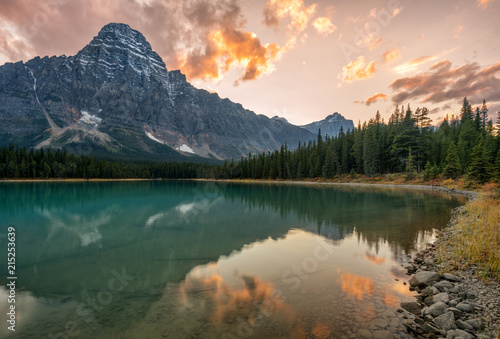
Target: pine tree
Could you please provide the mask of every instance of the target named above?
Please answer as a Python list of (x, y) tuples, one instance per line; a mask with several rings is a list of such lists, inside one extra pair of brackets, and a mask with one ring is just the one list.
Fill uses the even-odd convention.
[(486, 100), (483, 100), (483, 102), (482, 107), (480, 112), (481, 118), (481, 124), (483, 129), (485, 129), (487, 124), (487, 119), (488, 109), (486, 104)]
[(449, 178), (454, 179), (460, 174), (460, 170), (459, 163), (454, 144), (451, 144), (448, 150), (447, 154), (448, 154), (445, 161), (445, 166), (443, 170), (443, 175), (445, 178)]
[(494, 170), (495, 168), (494, 174), (495, 174), (497, 179), (500, 180), (500, 147), (496, 155), (495, 166)]
[(468, 120), (472, 121), (473, 119), (473, 113), (472, 108), (466, 96), (463, 100), (463, 102), (460, 114), (460, 121), (462, 124), (466, 121)]
[(469, 180), (477, 182), (483, 184), (491, 179), (491, 170), (489, 161), (486, 149), (485, 149), (483, 139), (474, 147), (471, 157), (471, 162), (469, 170), (467, 174)]

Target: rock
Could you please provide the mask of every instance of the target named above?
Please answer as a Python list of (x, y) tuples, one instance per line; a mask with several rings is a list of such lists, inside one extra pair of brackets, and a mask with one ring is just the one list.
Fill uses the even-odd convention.
[(439, 273), (435, 272), (431, 272), (423, 271), (422, 272), (418, 272), (411, 278), (409, 282), (411, 287), (425, 287), (429, 285), (430, 283), (439, 281), (440, 277)]
[(458, 299), (454, 299), (450, 301), (449, 304), (451, 307), (456, 307), (456, 306), (460, 301)]
[(452, 289), (454, 287), (452, 283), (446, 280), (444, 280), (432, 285), (440, 291), (445, 291), (447, 289)]
[(475, 293), (471, 292), (467, 292), (466, 294), (466, 298), (470, 300), (478, 298), (477, 297), (477, 295)]
[(434, 317), (440, 316), (442, 314), (446, 311), (448, 307), (445, 303), (441, 302), (437, 302), (424, 311), (425, 316), (426, 315), (430, 315)]
[(460, 317), (462, 313), (463, 312), (453, 307), (451, 307), (447, 309), (449, 310), (447, 311), (450, 311), (454, 313), (455, 317), (456, 318)]
[(460, 280), (457, 276), (449, 273), (444, 273), (443, 276), (444, 279), (450, 281), (455, 282), (459, 282)]
[(425, 322), (423, 318), (419, 316), (415, 317), (414, 321), (416, 324), (423, 325)]
[(463, 339), (474, 339), (475, 337), (475, 336), (465, 331), (457, 329), (458, 330), (451, 330), (447, 332), (447, 334), (446, 339), (462, 338)]
[(441, 302), (448, 303), (449, 301), (449, 297), (447, 293), (440, 293), (438, 294), (433, 296), (434, 303), (435, 302)]
[(460, 303), (456, 305), (456, 307), (459, 310), (463, 312), (467, 312), (468, 313), (472, 312), (473, 309), (471, 305), (467, 303), (463, 302)]
[(372, 333), (369, 330), (365, 329), (359, 329), (358, 332), (359, 337), (362, 338), (370, 338), (372, 337)]
[(422, 327), (422, 331), (426, 333), (434, 333), (438, 334), (440, 333), (440, 329), (434, 325), (430, 323), (425, 323)]
[(455, 320), (454, 313), (450, 311), (448, 311), (434, 319), (434, 323), (440, 328), (447, 331), (449, 330), (456, 329), (457, 327), (455, 323)]
[(429, 306), (435, 303), (434, 298), (434, 296), (430, 296), (426, 297), (423, 301), (427, 306)]
[(421, 307), (418, 303), (414, 302), (402, 302), (401, 305), (402, 308), (411, 313), (416, 315), (420, 315), (421, 313)]
[(375, 332), (374, 330), (373, 337), (375, 339), (392, 339), (393, 337), (393, 336), (389, 331), (383, 330), (376, 330)]
[(482, 324), (475, 319), (469, 319), (471, 320), (467, 320), (464, 322), (470, 325), (476, 330), (478, 331), (479, 330), (482, 328)]
[(459, 329), (473, 331), (474, 329), (475, 328), (466, 322), (461, 320), (457, 320), (456, 323), (456, 324)]
[(423, 298), (427, 298), (426, 297), (434, 295), (433, 291), (431, 287), (426, 287), (426, 288), (422, 290), (420, 296), (422, 296)]

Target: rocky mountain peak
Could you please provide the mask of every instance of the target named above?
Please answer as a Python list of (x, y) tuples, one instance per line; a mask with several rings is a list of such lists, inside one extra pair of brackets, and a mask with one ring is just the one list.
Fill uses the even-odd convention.
[(103, 27), (100, 31), (87, 46), (82, 49), (76, 56), (81, 65), (85, 68), (96, 63), (108, 69), (122, 68), (128, 65), (132, 66), (136, 71), (141, 72), (148, 68), (152, 68), (158, 70), (165, 70), (166, 66), (162, 59), (157, 53), (153, 51), (151, 46), (142, 33), (125, 24), (119, 23), (110, 23)]

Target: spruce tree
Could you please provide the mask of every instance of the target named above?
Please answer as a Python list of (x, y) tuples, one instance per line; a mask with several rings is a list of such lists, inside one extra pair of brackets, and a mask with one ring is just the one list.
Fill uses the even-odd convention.
[(460, 169), (457, 155), (456, 150), (454, 144), (451, 144), (448, 150), (448, 154), (445, 160), (445, 166), (443, 170), (443, 175), (445, 178), (449, 178), (454, 179), (460, 174)]
[(467, 174), (469, 180), (477, 182), (483, 184), (491, 179), (491, 170), (487, 152), (484, 146), (484, 142), (481, 138), (481, 140), (474, 148), (471, 157), (471, 162), (469, 170)]

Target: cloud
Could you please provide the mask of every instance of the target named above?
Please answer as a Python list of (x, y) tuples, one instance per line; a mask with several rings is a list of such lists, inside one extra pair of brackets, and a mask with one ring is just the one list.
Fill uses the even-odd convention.
[[(65, 0), (42, 1), (20, 0), (1, 0), (0, 5), (0, 61), (14, 61), (31, 58), (37, 55), (47, 55), (74, 54), (91, 40), (103, 26), (111, 21), (125, 23), (142, 32), (154, 48), (163, 58), (169, 69), (179, 69), (186, 74), (189, 80), (202, 79), (218, 81), (232, 68), (240, 71), (239, 81), (256, 79), (275, 68), (273, 64), (290, 46), (281, 47), (272, 43), (264, 43), (254, 34), (244, 29), (246, 19), (242, 14), (239, 0), (223, 0), (215, 2), (208, 0), (187, 0), (178, 2), (154, 0)], [(297, 26), (300, 22), (300, 18), (296, 17), (293, 21)]]
[(303, 32), (307, 27), (309, 22), (317, 11), (317, 5), (313, 4), (307, 7), (302, 0), (269, 0), (264, 9), (264, 18), (263, 23), (267, 26), (271, 26), (278, 27), (284, 19), (288, 18), (291, 22), (287, 25), (288, 33), (295, 36)]
[(35, 50), (23, 37), (16, 33), (12, 27), (0, 27), (0, 65), (8, 61), (26, 60), (30, 56), (35, 54)]
[(480, 8), (486, 9), (488, 5), (492, 0), (476, 0), (477, 6)]
[(365, 102), (367, 106), (371, 105), (371, 104), (376, 102), (380, 100), (385, 100), (388, 96), (384, 94), (380, 93), (378, 93), (374, 95), (368, 98), (367, 98)]
[(435, 56), (424, 56), (419, 58), (411, 60), (400, 65), (394, 68), (394, 70), (398, 73), (402, 74), (410, 72), (413, 72), (417, 70), (419, 66), (429, 61), (435, 60), (439, 57)]
[(471, 102), (479, 102), (485, 99), (489, 102), (495, 102), (500, 101), (500, 93), (497, 88), (500, 88), (500, 80), (496, 76), (500, 75), (500, 62), (486, 67), (482, 67), (477, 63), (473, 63), (455, 67), (447, 60), (443, 60), (430, 67), (428, 71), (411, 77), (406, 77), (395, 80), (390, 86), (396, 94), (392, 96), (392, 101), (396, 104), (400, 104), (412, 100), (419, 100), (423, 103), (445, 103), (450, 100), (460, 100), (467, 96)]
[(334, 33), (337, 28), (331, 21), (330, 18), (326, 17), (318, 17), (313, 23), (313, 25), (316, 30), (319, 34), (323, 36), (327, 36), (330, 34)]
[(369, 106), (372, 104), (378, 102), (376, 101), (384, 100), (388, 98), (388, 96), (382, 93), (378, 93), (368, 98), (364, 101), (361, 101), (357, 100), (353, 103), (363, 104), (367, 104), (365, 105)]
[(399, 58), (400, 54), (400, 52), (399, 48), (395, 48), (393, 49), (388, 50), (383, 54), (384, 62), (386, 64), (390, 63), (396, 59)]
[(371, 61), (370, 63), (366, 64), (364, 56), (359, 56), (355, 61), (351, 61), (347, 66), (343, 67), (343, 74), (342, 81), (346, 81), (348, 82), (357, 80), (366, 79), (373, 77), (373, 76), (376, 71), (375, 62)]

